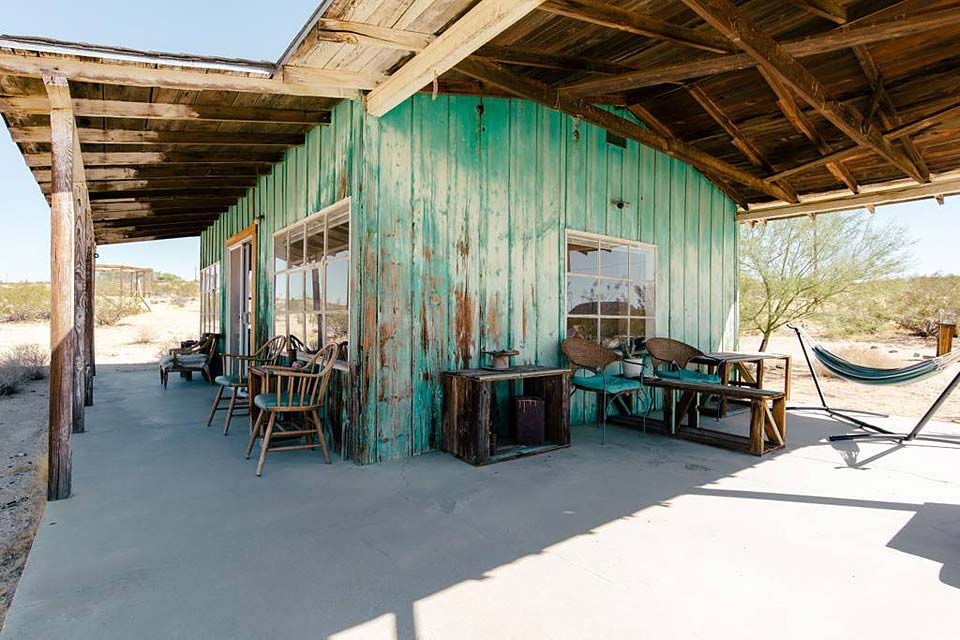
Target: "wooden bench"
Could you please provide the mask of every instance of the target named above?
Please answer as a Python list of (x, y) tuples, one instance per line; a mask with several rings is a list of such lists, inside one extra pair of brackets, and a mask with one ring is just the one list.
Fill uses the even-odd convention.
[[(663, 406), (664, 424), (668, 431), (684, 439), (749, 453), (760, 456), (784, 447), (786, 434), (786, 396), (784, 392), (731, 385), (723, 385), (644, 376), (643, 385), (663, 389)], [(729, 398), (743, 399), (750, 403), (750, 436), (746, 437), (717, 430), (703, 428), (699, 426), (698, 394), (720, 395)], [(674, 403), (674, 394), (669, 391), (683, 392), (678, 402)], [(686, 428), (681, 424), (685, 414), (687, 418)]]

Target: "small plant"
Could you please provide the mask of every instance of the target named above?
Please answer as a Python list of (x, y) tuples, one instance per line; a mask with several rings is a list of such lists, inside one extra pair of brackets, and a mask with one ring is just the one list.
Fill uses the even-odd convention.
[(48, 369), (49, 359), (49, 355), (45, 349), (39, 345), (35, 344), (21, 344), (12, 348), (8, 354), (8, 358), (23, 368), (27, 380), (41, 380), (46, 378)]
[(23, 322), (42, 321), (48, 319), (50, 314), (50, 285), (43, 283), (9, 283), (0, 285), (0, 322)]
[(154, 332), (148, 327), (140, 327), (137, 332), (132, 343), (133, 344), (151, 344), (155, 339)]

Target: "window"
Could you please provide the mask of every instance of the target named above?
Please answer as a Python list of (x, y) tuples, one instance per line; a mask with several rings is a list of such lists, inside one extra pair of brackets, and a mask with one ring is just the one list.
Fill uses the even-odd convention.
[(218, 262), (210, 265), (200, 271), (200, 297), (201, 333), (220, 333), (221, 304), (220, 283), (220, 266)]
[(303, 340), (309, 349), (314, 350), (331, 341), (340, 342), (347, 340), (349, 335), (349, 301), (350, 217), (349, 200), (344, 200), (304, 220), (291, 225), (274, 235), (274, 335), (293, 335)]
[(656, 246), (583, 233), (567, 232), (567, 267), (566, 290), (567, 337), (576, 336), (597, 341), (610, 348), (616, 348), (631, 338), (655, 336), (654, 321)]

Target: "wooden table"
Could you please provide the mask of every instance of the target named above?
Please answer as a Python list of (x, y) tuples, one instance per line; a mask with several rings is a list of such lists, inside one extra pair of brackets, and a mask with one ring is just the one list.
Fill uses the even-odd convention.
[[(708, 366), (716, 370), (721, 380), (721, 384), (762, 389), (764, 376), (765, 360), (783, 360), (785, 365), (783, 393), (786, 399), (789, 399), (790, 393), (791, 356), (784, 354), (761, 352), (714, 352), (695, 358), (691, 362)], [(724, 417), (727, 413), (727, 396), (721, 396), (718, 410), (718, 417)], [(738, 380), (731, 379), (734, 370), (740, 375)], [(751, 372), (748, 367), (749, 363), (755, 365), (755, 371)]]
[[(461, 459), (475, 465), (482, 465), (567, 447), (570, 443), (570, 369), (532, 365), (522, 365), (506, 370), (475, 369), (443, 372), (444, 403), (441, 448)], [(545, 443), (539, 446), (513, 446), (491, 453), (492, 400), (495, 396), (493, 384), (504, 382), (511, 383), (522, 381), (522, 395), (539, 397), (544, 400), (545, 422)]]

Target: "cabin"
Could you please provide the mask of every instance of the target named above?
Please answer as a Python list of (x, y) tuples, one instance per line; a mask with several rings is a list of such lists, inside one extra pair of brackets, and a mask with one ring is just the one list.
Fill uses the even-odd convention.
[[(342, 428), (334, 443), (344, 456), (363, 465), (436, 450), (442, 422), (442, 372), (480, 366), (489, 351), (515, 348), (517, 362), (564, 366), (559, 342), (572, 335), (603, 341), (668, 335), (712, 352), (737, 346), (737, 225), (960, 193), (956, 64), (960, 53), (960, 5), (955, 2), (860, 0), (770, 2), (714, 0), (399, 0), (395, 2), (324, 0), (276, 63), (150, 52), (21, 36), (0, 36), (0, 112), (52, 211), (51, 500), (70, 495), (70, 434), (83, 431), (83, 405), (93, 402), (92, 281), (96, 245), (200, 236), (201, 331), (219, 333), (225, 350), (247, 353), (274, 335), (298, 335), (310, 349), (332, 341), (346, 344), (335, 387)], [(571, 410), (573, 423), (594, 421), (596, 404), (578, 397)]]

